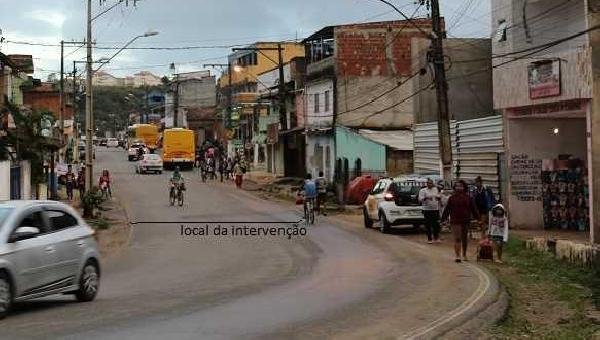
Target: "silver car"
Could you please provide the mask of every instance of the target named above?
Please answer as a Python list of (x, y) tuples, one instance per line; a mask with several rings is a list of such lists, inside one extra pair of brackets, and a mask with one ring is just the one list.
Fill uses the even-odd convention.
[(78, 301), (90, 301), (95, 298), (99, 288), (100, 268), (100, 258), (94, 238), (94, 232), (78, 214), (74, 209), (67, 205), (53, 201), (2, 201), (0, 205), (0, 318), (5, 317), (13, 303), (55, 294), (74, 294)]

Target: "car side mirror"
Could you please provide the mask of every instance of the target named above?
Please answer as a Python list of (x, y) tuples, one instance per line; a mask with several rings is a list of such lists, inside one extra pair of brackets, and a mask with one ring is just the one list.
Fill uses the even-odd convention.
[(39, 228), (27, 226), (23, 226), (16, 229), (11, 236), (9, 241), (12, 243), (28, 239), (34, 238), (40, 233), (40, 229)]

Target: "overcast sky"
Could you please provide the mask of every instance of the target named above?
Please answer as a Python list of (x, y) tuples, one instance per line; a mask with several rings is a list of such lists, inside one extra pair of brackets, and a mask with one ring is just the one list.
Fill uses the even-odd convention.
[[(157, 36), (139, 39), (131, 46), (140, 47), (206, 46), (244, 44), (256, 41), (301, 39), (323, 27), (335, 24), (398, 19), (399, 15), (384, 4), (375, 0), (140, 0), (135, 8), (130, 0), (130, 6), (120, 5), (94, 22), (94, 38), (99, 46), (121, 47), (131, 38), (153, 29), (161, 33)], [(62, 39), (66, 41), (82, 41), (85, 36), (86, 0), (0, 0), (0, 27), (3, 37), (8, 41), (56, 44)], [(126, 50), (105, 67), (106, 71), (121, 76), (147, 70), (159, 75), (169, 74), (169, 63), (174, 62), (177, 66), (177, 73), (203, 69), (202, 63), (226, 63), (225, 57), (231, 50), (227, 48), (208, 48), (184, 51), (144, 50)], [(451, 37), (490, 37), (490, 0), (441, 0), (442, 9)], [(37, 77), (45, 79), (49, 73), (59, 70), (60, 48), (22, 45), (5, 42), (0, 47), (4, 54), (33, 54)], [(83, 59), (85, 50), (68, 48), (66, 52), (66, 69), (71, 71), (73, 59)], [(415, 0), (391, 0), (409, 16), (416, 11)], [(92, 0), (94, 14), (117, 2), (117, 0), (107, 0), (102, 7), (99, 0)], [(112, 55), (114, 51), (94, 50), (94, 59)], [(427, 15), (427, 9), (421, 8), (415, 16)]]

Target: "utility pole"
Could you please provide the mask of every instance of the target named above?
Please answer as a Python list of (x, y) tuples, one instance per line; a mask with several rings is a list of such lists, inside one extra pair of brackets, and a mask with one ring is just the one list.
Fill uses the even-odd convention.
[(176, 74), (175, 83), (174, 103), (174, 120), (173, 127), (177, 128), (178, 126), (178, 120), (179, 100), (179, 74)]
[(445, 31), (442, 26), (442, 21), (439, 6), (439, 0), (431, 0), (433, 35), (432, 40), (432, 58), (435, 75), (435, 81), (437, 97), (438, 117), (439, 151), (442, 162), (442, 170), (443, 179), (448, 182), (452, 180), (452, 165), (453, 161), (452, 157), (450, 120), (448, 98), (448, 84), (446, 78), (445, 61), (443, 45), (443, 40), (445, 37)]
[(92, 131), (93, 127), (92, 98), (92, 78), (93, 74), (92, 67), (92, 5), (91, 0), (87, 0), (87, 30), (86, 47), (87, 51), (86, 66), (86, 119), (85, 123), (86, 133), (86, 148), (85, 157), (86, 165), (85, 188), (86, 192), (90, 192), (92, 188), (93, 178), (93, 163), (92, 165), (93, 157), (93, 135)]
[(286, 93), (285, 75), (284, 70), (283, 53), (283, 49), (281, 43), (278, 43), (277, 47), (278, 53), (279, 82), (279, 89), (278, 93), (280, 104), (280, 120), (281, 126), (283, 130), (288, 130), (287, 122)]
[[(60, 107), (59, 112), (59, 120), (60, 142), (62, 146), (64, 135), (64, 117), (65, 109), (64, 86), (64, 39), (60, 43), (61, 47), (60, 76), (60, 82), (59, 86), (60, 90), (59, 99), (59, 103)], [(61, 156), (59, 151), (59, 160), (60, 162)]]

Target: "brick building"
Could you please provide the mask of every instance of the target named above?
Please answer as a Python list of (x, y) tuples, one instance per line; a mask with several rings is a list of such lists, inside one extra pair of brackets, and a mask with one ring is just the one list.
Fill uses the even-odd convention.
[[(412, 56), (412, 39), (425, 37), (424, 32), (431, 32), (431, 21), (427, 19), (415, 19), (413, 25), (407, 21), (391, 21), (331, 26), (323, 28), (304, 40), (307, 62), (306, 86), (304, 90), (306, 134), (306, 157), (307, 171), (315, 175), (321, 170), (331, 181), (335, 173), (340, 174), (343, 169), (349, 170), (358, 166), (355, 172), (387, 173), (386, 156), (364, 163), (359, 152), (373, 146), (373, 141), (368, 138), (369, 134), (360, 132), (365, 129), (388, 131), (398, 131), (398, 135), (410, 139), (410, 135), (401, 132), (411, 129), (414, 121), (414, 108), (412, 99), (408, 99), (413, 92), (413, 82), (408, 80), (421, 75), (414, 76)], [(337, 139), (351, 139), (356, 148), (346, 149), (342, 155), (336, 147)], [(337, 133), (337, 125), (346, 128)]]
[[(52, 112), (55, 118), (59, 120), (60, 110), (60, 91), (51, 83), (42, 83), (41, 85), (30, 89), (25, 89), (23, 92), (23, 104), (33, 110), (46, 111)], [(74, 111), (71, 101), (67, 99), (66, 101), (66, 105), (63, 117), (64, 120), (72, 120)]]

